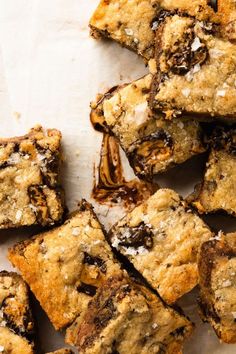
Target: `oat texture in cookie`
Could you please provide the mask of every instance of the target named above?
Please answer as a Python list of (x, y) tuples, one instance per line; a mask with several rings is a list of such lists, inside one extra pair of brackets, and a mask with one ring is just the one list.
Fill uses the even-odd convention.
[(151, 112), (148, 106), (148, 99), (152, 77), (150, 74), (140, 79), (129, 84), (122, 85), (112, 89), (103, 96), (99, 96), (96, 102), (92, 103), (91, 120), (95, 127), (101, 126), (116, 137), (125, 152), (136, 175), (141, 178), (151, 180), (155, 174), (165, 171), (177, 164), (180, 164), (197, 154), (201, 153), (205, 150), (202, 141), (202, 131), (199, 122), (182, 118), (174, 119), (168, 122), (163, 116)]
[(47, 232), (40, 234), (33, 238), (19, 243), (9, 250), (9, 258), (13, 265), (19, 269), (23, 277), (30, 287), (56, 329), (60, 329), (71, 323), (87, 305), (90, 300), (96, 293), (97, 289), (107, 277), (121, 272), (119, 264), (115, 261), (109, 245), (106, 241), (101, 227), (90, 205), (86, 201), (82, 201), (78, 211), (74, 212), (62, 226), (53, 229)]
[(116, 353), (123, 354), (170, 353), (181, 353), (184, 340), (192, 333), (192, 324), (186, 317), (173, 309), (167, 306), (154, 294), (149, 290), (140, 285), (135, 284), (128, 279), (119, 277), (112, 277), (105, 282), (103, 287), (99, 289), (96, 295), (91, 301), (88, 306), (77, 320), (67, 330), (66, 337), (66, 341), (76, 346), (81, 354), (101, 354)]
[(1, 271), (0, 274), (0, 344), (1, 352), (15, 354), (31, 354), (35, 353), (34, 346), (34, 323), (29, 302), (28, 286), (27, 286), (19, 275), (13, 272)]
[(116, 224), (111, 229), (108, 236), (112, 246), (127, 258), (142, 275), (154, 289), (158, 291), (163, 300), (170, 304), (175, 302), (179, 298), (197, 285), (198, 281), (197, 256), (202, 243), (210, 238), (212, 233), (204, 222), (188, 208), (186, 204), (177, 193), (169, 189), (160, 189), (144, 203), (134, 209)]
[(222, 31), (226, 38), (230, 40), (236, 40), (236, 4), (235, 0), (217, 0), (218, 10), (218, 11), (220, 18), (222, 27)]
[(221, 231), (215, 238), (203, 244), (202, 246), (198, 263), (199, 267), (200, 285), (200, 294), (199, 303), (203, 319), (211, 324), (220, 340), (227, 343), (236, 343), (236, 233), (224, 235)]
[(59, 173), (61, 158), (60, 146), (61, 138), (61, 133), (57, 130), (53, 129), (45, 131), (39, 125), (30, 131), (27, 136), (5, 139), (0, 139), (0, 228), (9, 228), (33, 225), (42, 225), (40, 226), (52, 225), (61, 221), (64, 213), (64, 195), (59, 183)]

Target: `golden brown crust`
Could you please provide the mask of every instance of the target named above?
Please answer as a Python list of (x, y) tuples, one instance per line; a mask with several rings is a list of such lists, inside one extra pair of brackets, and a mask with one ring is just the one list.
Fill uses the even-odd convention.
[(235, 143), (236, 139), (236, 131), (234, 127), (229, 128), (225, 127), (217, 127), (210, 136), (209, 141), (211, 148), (207, 164), (203, 182), (195, 187), (195, 192), (187, 200), (201, 213), (212, 213), (222, 211), (232, 215), (236, 215), (236, 203), (235, 198), (236, 188), (235, 184), (236, 166), (236, 147)]
[(147, 100), (150, 92), (151, 78), (151, 74), (129, 84), (122, 85), (108, 91), (103, 97), (99, 96), (96, 102), (92, 104), (91, 120), (96, 128), (109, 131), (116, 136), (125, 152), (134, 171), (141, 178), (152, 179), (155, 174), (165, 171), (177, 164), (182, 163), (193, 156), (203, 152), (204, 148), (201, 139), (202, 132), (199, 122), (186, 119), (176, 119), (172, 121), (166, 121), (162, 116), (151, 112), (148, 106)]
[(171, 190), (167, 189), (160, 189), (144, 203), (134, 209), (116, 224), (110, 231), (108, 236), (113, 247), (128, 258), (134, 266), (167, 303), (172, 304), (179, 298), (196, 286), (198, 282), (197, 255), (201, 244), (210, 238), (212, 234), (204, 222), (187, 207), (178, 194)]
[(6, 139), (0, 139), (0, 185), (1, 189), (0, 194), (0, 228), (8, 228), (35, 225), (54, 225), (62, 220), (64, 213), (64, 193), (60, 186), (59, 175), (61, 160), (60, 144), (61, 140), (61, 134), (58, 130), (52, 129), (45, 131), (40, 125), (30, 130), (29, 135)]
[(134, 354), (138, 353), (142, 354), (149, 353), (181, 353), (181, 351), (184, 339), (190, 335), (192, 331), (192, 325), (187, 318), (168, 307), (164, 305), (162, 301), (148, 289), (136, 284), (125, 278), (119, 277), (113, 277), (108, 280), (89, 304), (88, 307), (67, 331), (66, 340), (77, 347), (80, 353), (93, 354), (91, 353), (102, 354), (110, 353), (111, 351), (123, 354), (129, 353)]
[(236, 343), (236, 278), (235, 274), (236, 260), (236, 233), (225, 235), (221, 233), (216, 238), (203, 244), (200, 253), (198, 263), (200, 279), (200, 294), (199, 303), (203, 319), (211, 324), (220, 340), (227, 343)]
[[(219, 37), (219, 28), (213, 23), (209, 22), (204, 23), (181, 13), (173, 14), (164, 11), (163, 18), (158, 27), (156, 35), (156, 53), (157, 73), (154, 75), (150, 100), (151, 107), (159, 112), (164, 112), (167, 118), (171, 118), (177, 115), (187, 115), (204, 120), (213, 118), (233, 121), (236, 117), (236, 89), (235, 84), (236, 74), (236, 55), (235, 44), (227, 41)], [(171, 30), (175, 27), (175, 31)]]
[(224, 35), (230, 40), (236, 40), (236, 2), (233, 0), (217, 0), (218, 11), (220, 18), (220, 20), (222, 25), (222, 29), (223, 35)]
[(71, 216), (62, 226), (41, 234), (30, 240), (21, 242), (9, 250), (9, 258), (13, 265), (17, 267), (46, 312), (56, 329), (60, 329), (71, 323), (87, 305), (92, 296), (96, 293), (97, 289), (107, 277), (114, 273), (121, 273), (120, 266), (115, 261), (110, 248), (105, 239), (103, 232), (90, 204), (84, 201), (80, 205), (79, 210), (71, 215)]
[(16, 273), (4, 271), (0, 271), (0, 346), (4, 348), (4, 353), (23, 354), (34, 354), (34, 323), (30, 306), (29, 301), (28, 287), (23, 281), (21, 277)]
[(74, 354), (74, 351), (70, 350), (72, 349), (65, 348), (64, 349), (60, 349), (53, 352), (47, 353), (48, 354)]

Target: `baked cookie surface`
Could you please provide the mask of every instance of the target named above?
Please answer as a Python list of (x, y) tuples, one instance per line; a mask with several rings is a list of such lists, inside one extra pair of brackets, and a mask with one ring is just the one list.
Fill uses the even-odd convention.
[(32, 129), (26, 136), (0, 140), (0, 228), (12, 228), (33, 225), (42, 225), (40, 226), (53, 225), (61, 221), (64, 213), (64, 194), (60, 186), (59, 179), (59, 171), (61, 160), (60, 144), (61, 140), (61, 133), (57, 130), (53, 129), (45, 131), (39, 126)]
[(1, 271), (0, 274), (0, 344), (1, 352), (5, 353), (20, 354), (31, 354), (35, 353), (34, 346), (34, 322), (29, 302), (29, 297), (28, 288), (19, 275), (13, 272)]
[(220, 37), (219, 32), (219, 27), (213, 23), (199, 21), (194, 18), (181, 13), (173, 14), (169, 12), (163, 12), (163, 19), (159, 23), (156, 33), (156, 73), (153, 78), (152, 89), (149, 102), (151, 107), (157, 111), (164, 113), (168, 119), (178, 115), (188, 115), (202, 120), (217, 119), (232, 121), (236, 119), (236, 88), (235, 84), (236, 74), (236, 48), (235, 44)]
[(90, 354), (94, 353), (98, 354), (115, 353), (125, 354), (167, 353), (181, 353), (184, 339), (188, 337), (192, 331), (192, 324), (187, 318), (166, 305), (154, 294), (147, 289), (140, 285), (136, 284), (125, 278), (117, 277), (112, 277), (103, 285), (89, 304), (88, 307), (67, 331), (66, 340), (77, 347), (80, 353)]
[(217, 127), (213, 132), (209, 139), (209, 142), (211, 149), (208, 160), (204, 177), (203, 182), (195, 187), (195, 191), (188, 199), (192, 204), (197, 209), (199, 213), (213, 213), (218, 211), (222, 211), (235, 216), (236, 214), (236, 203), (235, 199), (236, 187), (235, 183), (236, 169), (236, 131), (235, 127)]
[(101, 0), (90, 21), (91, 35), (97, 39), (103, 37), (112, 39), (124, 46), (134, 51), (144, 57), (145, 60), (148, 60), (154, 56), (154, 48), (155, 36), (154, 32), (160, 17), (161, 10), (164, 9), (170, 11), (180, 10), (187, 13), (192, 16), (196, 16), (201, 21), (215, 18), (215, 14), (212, 8), (208, 4), (208, 0), (195, 0), (190, 2), (185, 0), (157, 0)]
[(47, 353), (48, 354), (74, 354), (74, 353), (71, 349), (65, 348), (64, 349), (60, 349), (53, 352)]
[(236, 343), (236, 271), (236, 233), (229, 234), (225, 235), (221, 233), (213, 240), (211, 240), (203, 244), (201, 250), (198, 263), (200, 280), (200, 294), (199, 303), (203, 319), (211, 324), (220, 340), (227, 343)]
[(135, 208), (116, 224), (111, 229), (108, 235), (111, 245), (127, 258), (155, 290), (159, 293), (163, 300), (170, 304), (175, 302), (179, 298), (197, 285), (198, 281), (197, 256), (202, 243), (210, 238), (212, 234), (206, 224), (196, 215), (191, 211), (177, 193), (172, 190), (166, 189), (160, 189), (143, 204)]
[(62, 226), (38, 235), (31, 239), (19, 243), (9, 250), (9, 258), (13, 265), (18, 268), (23, 277), (30, 287), (56, 329), (60, 329), (71, 323), (87, 305), (91, 298), (96, 293), (97, 289), (107, 277), (121, 272), (119, 264), (115, 262), (114, 258), (109, 245), (106, 241), (101, 227), (90, 205), (86, 201), (82, 201), (78, 211), (74, 212), (71, 216)]
[(176, 119), (168, 121), (160, 115), (151, 112), (148, 106), (148, 98), (150, 91), (152, 76), (148, 75), (140, 79), (129, 84), (119, 86), (111, 90), (103, 96), (99, 96), (97, 102), (92, 103), (91, 121), (95, 124), (97, 122), (104, 125), (117, 139), (125, 152), (134, 171), (141, 178), (152, 179), (155, 174), (165, 171), (170, 168), (187, 160), (197, 154), (202, 153), (205, 149), (202, 142), (202, 131), (199, 122), (186, 119)]

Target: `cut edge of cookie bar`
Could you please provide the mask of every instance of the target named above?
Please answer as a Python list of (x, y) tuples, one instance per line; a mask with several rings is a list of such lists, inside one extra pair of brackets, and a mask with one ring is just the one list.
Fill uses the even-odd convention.
[[(154, 43), (154, 33), (152, 29), (152, 22), (156, 15), (157, 8), (159, 7), (158, 2), (153, 2), (150, 0), (135, 0), (131, 1), (127, 0), (101, 0), (98, 6), (90, 20), (91, 35), (96, 39), (102, 38), (110, 38), (122, 45), (142, 56), (147, 60), (153, 56), (154, 50), (153, 41)], [(140, 22), (140, 18), (142, 18), (141, 24)]]
[(90, 354), (95, 352), (100, 353), (101, 347), (106, 354), (110, 348), (122, 354), (129, 353), (155, 353), (160, 349), (165, 350), (165, 353), (182, 353), (183, 340), (191, 335), (193, 328), (193, 324), (189, 321), (187, 317), (164, 304), (160, 298), (143, 286), (132, 281), (125, 277), (117, 276), (109, 278), (99, 290), (96, 295), (89, 303), (88, 307), (66, 332), (66, 342), (76, 346), (81, 353)]
[[(235, 44), (227, 41), (219, 36), (220, 28), (219, 24), (214, 22), (204, 22), (192, 17), (185, 13), (178, 11), (173, 12), (163, 11), (156, 32), (156, 40), (155, 61), (151, 60), (150, 65), (153, 75), (153, 79), (149, 101), (149, 105), (155, 112), (164, 114), (168, 120), (183, 115), (207, 122), (215, 119), (234, 122), (236, 119), (236, 106), (235, 99), (236, 89), (234, 83), (234, 78), (236, 65), (235, 52)], [(172, 31), (173, 26), (176, 30)]]
[(236, 4), (234, 0), (217, 0), (217, 8), (221, 23), (223, 35), (230, 40), (236, 41)]
[(197, 255), (199, 251), (201, 244), (212, 237), (212, 233), (207, 225), (195, 214), (175, 191), (168, 189), (159, 189), (157, 192), (141, 205), (135, 208), (122, 219), (115, 224), (108, 233), (108, 238), (111, 246), (128, 259), (129, 261), (148, 283), (152, 288), (156, 290), (161, 297), (166, 303), (171, 304), (175, 302), (182, 296), (194, 288), (198, 283)]
[(1, 271), (0, 274), (0, 293), (1, 297), (0, 314), (0, 345), (3, 351), (10, 352), (14, 354), (31, 354), (35, 353), (35, 327), (32, 312), (30, 306), (29, 291), (28, 287), (19, 274), (13, 272)]
[(125, 152), (131, 166), (138, 177), (143, 179), (152, 180), (153, 176), (184, 162), (196, 155), (204, 152), (205, 148), (202, 139), (202, 130), (199, 122), (181, 118), (175, 119), (168, 121), (162, 116), (154, 113), (149, 109), (147, 100), (149, 94), (152, 77), (150, 74), (133, 82), (112, 88), (105, 95), (98, 95), (97, 100), (91, 104), (92, 109), (91, 114), (91, 121), (96, 130), (102, 130), (114, 135), (118, 140), (121, 146)]
[(222, 212), (235, 216), (236, 214), (236, 204), (234, 196), (236, 167), (236, 148), (235, 143), (236, 131), (235, 126), (229, 127), (218, 126), (212, 131), (208, 137), (208, 144), (210, 147), (210, 151), (206, 165), (204, 174), (203, 181), (195, 186), (194, 192), (186, 199), (200, 214), (204, 214)]
[(55, 129), (44, 130), (40, 125), (37, 125), (26, 135), (18, 137), (0, 139), (0, 164), (1, 190), (0, 211), (2, 216), (0, 220), (0, 229), (23, 227), (22, 226), (40, 225), (43, 226), (49, 225), (53, 225), (62, 221), (65, 213), (65, 203), (64, 192), (61, 187), (60, 180), (61, 150), (61, 132)]
[(11, 262), (21, 273), (24, 279), (28, 284), (52, 323), (57, 330), (65, 327), (71, 323), (80, 313), (90, 300), (95, 294), (98, 288), (107, 277), (113, 274), (122, 273), (119, 263), (115, 259), (110, 247), (105, 238), (103, 230), (90, 204), (84, 200), (79, 205), (79, 209), (71, 214), (64, 224), (58, 227), (35, 236), (31, 239), (21, 242), (17, 244), (9, 250), (8, 257)]
[(74, 351), (70, 350), (72, 349), (65, 348), (61, 348), (63, 349), (59, 349), (55, 351), (47, 353), (45, 354), (74, 354)]
[(203, 244), (199, 256), (198, 262), (200, 282), (200, 295), (198, 301), (200, 309), (200, 313), (203, 321), (210, 323), (220, 340), (226, 343), (236, 343), (236, 306), (235, 299), (236, 287), (235, 278), (236, 250), (236, 233), (224, 234), (221, 231), (215, 238)]

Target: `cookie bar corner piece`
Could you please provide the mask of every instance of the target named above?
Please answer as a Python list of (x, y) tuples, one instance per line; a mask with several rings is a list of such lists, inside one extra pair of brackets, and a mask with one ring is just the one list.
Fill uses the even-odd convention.
[(131, 0), (133, 1), (125, 0), (101, 0), (90, 21), (91, 35), (97, 39), (102, 37), (106, 38), (110, 38), (116, 41), (122, 45), (136, 52), (148, 60), (153, 56), (154, 48), (154, 32), (152, 28), (152, 22), (156, 15), (156, 10), (158, 7), (158, 2), (147, 0)]
[(171, 118), (182, 115), (205, 121), (217, 119), (233, 122), (236, 118), (236, 88), (234, 83), (236, 78), (236, 60), (234, 54), (236, 50), (236, 44), (228, 41), (219, 36), (219, 25), (211, 22), (202, 22), (181, 12), (174, 14), (166, 12), (163, 16), (156, 31), (156, 50), (155, 57), (156, 61), (157, 73), (153, 76), (153, 80), (149, 102), (150, 107), (156, 111), (165, 114), (166, 118)]
[(66, 338), (66, 342), (76, 346), (80, 353), (87, 354), (98, 353), (110, 353), (111, 349), (115, 352), (122, 354), (131, 353), (131, 354), (142, 353), (155, 353), (159, 352), (168, 353), (182, 353), (183, 342), (185, 338), (189, 337), (193, 329), (192, 323), (185, 317), (166, 305), (154, 294), (144, 287), (132, 282), (128, 278), (112, 277), (106, 281), (89, 304), (88, 307), (74, 323), (67, 329)]
[(80, 204), (78, 210), (71, 214), (64, 224), (51, 230), (38, 235), (31, 239), (19, 243), (9, 250), (8, 256), (13, 265), (20, 271), (24, 279), (28, 284), (56, 329), (61, 329), (71, 323), (80, 313), (94, 295), (101, 284), (109, 275), (121, 272), (119, 264), (115, 261), (109, 245), (105, 239), (102, 228), (94, 213), (91, 205), (84, 200)]
[(64, 214), (64, 193), (60, 186), (59, 175), (61, 160), (61, 153), (60, 149), (61, 141), (61, 133), (55, 129), (45, 130), (40, 126), (35, 126), (27, 135), (20, 137), (0, 139), (0, 229), (15, 228), (24, 226), (37, 225), (43, 226), (52, 225), (61, 221)]
[(116, 224), (111, 229), (108, 235), (111, 245), (119, 252), (126, 257), (150, 284), (168, 304), (174, 303), (182, 296), (194, 288), (198, 283), (197, 257), (201, 244), (209, 239), (212, 235), (207, 225), (195, 214), (188, 208), (186, 204), (178, 194), (172, 190), (168, 189), (160, 189), (144, 203), (134, 209)]
[(27, 286), (18, 274), (13, 272), (1, 271), (0, 275), (0, 344), (1, 352), (5, 353), (20, 354), (35, 354), (34, 333), (34, 322), (29, 301), (29, 291)]
[(210, 152), (206, 166), (203, 182), (197, 185), (193, 194), (188, 197), (188, 201), (202, 214), (214, 213), (219, 211), (223, 211), (228, 214), (236, 216), (236, 203), (235, 198), (236, 188), (235, 184), (236, 172), (236, 147), (235, 143), (236, 139), (236, 129), (234, 126), (230, 127), (219, 127), (215, 128), (209, 139)]
[(200, 293), (199, 302), (201, 314), (203, 320), (210, 323), (221, 341), (227, 343), (236, 343), (236, 271), (236, 233), (226, 234), (226, 235), (220, 232), (215, 238), (207, 242), (202, 245), (198, 260)]
[(122, 85), (108, 91), (101, 99), (100, 95), (96, 103), (92, 104), (91, 121), (95, 127), (99, 126), (115, 135), (128, 158), (131, 166), (138, 177), (148, 180), (152, 180), (154, 175), (165, 171), (176, 165), (181, 164), (192, 157), (205, 151), (205, 148), (202, 141), (202, 131), (199, 122), (186, 119), (177, 119), (168, 121), (160, 115), (156, 115), (149, 109), (147, 100), (149, 95), (152, 76), (147, 75), (129, 84)]

